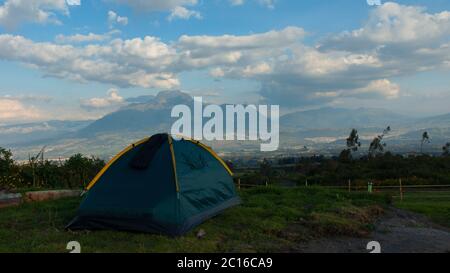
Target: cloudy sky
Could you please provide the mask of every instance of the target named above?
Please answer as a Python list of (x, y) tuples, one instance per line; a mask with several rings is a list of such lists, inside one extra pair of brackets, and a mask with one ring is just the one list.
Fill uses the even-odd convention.
[(327, 106), (340, 107), (383, 107), (400, 113), (419, 116), (442, 114), (450, 111), (450, 0), (417, 0), (386, 2), (381, 6), (369, 6), (365, 0), (340, 1), (316, 0), (82, 0), (0, 0), (0, 124), (53, 119), (80, 119), (97, 118), (125, 104), (128, 98), (156, 94), (162, 90), (182, 90), (193, 95), (201, 95), (211, 102), (279, 104), (283, 112)]

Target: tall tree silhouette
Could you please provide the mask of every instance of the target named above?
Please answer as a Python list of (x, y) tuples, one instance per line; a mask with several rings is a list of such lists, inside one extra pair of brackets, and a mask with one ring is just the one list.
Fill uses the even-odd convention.
[(350, 161), (352, 158), (352, 152), (356, 152), (361, 145), (361, 144), (359, 140), (359, 135), (357, 130), (353, 128), (349, 136), (346, 140), (346, 144), (347, 148), (342, 151), (340, 155), (340, 159), (343, 161)]
[(351, 150), (352, 151), (357, 151), (358, 149), (361, 145), (360, 140), (359, 142), (359, 137), (358, 132), (356, 129), (352, 129), (352, 130), (349, 136), (346, 141), (347, 145), (347, 148)]
[(369, 147), (369, 157), (371, 157), (375, 156), (379, 153), (383, 153), (387, 144), (384, 142), (383, 141), (384, 137), (390, 132), (391, 132), (391, 127), (389, 126), (385, 129), (384, 129), (382, 134), (374, 138)]
[(7, 150), (1, 147), (0, 148), (0, 176), (3, 175), (9, 175), (9, 173), (14, 163), (13, 156), (10, 150)]
[(443, 148), (443, 156), (450, 156), (450, 142), (448, 142)]
[(427, 142), (427, 144), (431, 143), (429, 135), (427, 131), (425, 131), (422, 135), (422, 137), (420, 149), (420, 153), (423, 154), (423, 148), (424, 144), (426, 144)]

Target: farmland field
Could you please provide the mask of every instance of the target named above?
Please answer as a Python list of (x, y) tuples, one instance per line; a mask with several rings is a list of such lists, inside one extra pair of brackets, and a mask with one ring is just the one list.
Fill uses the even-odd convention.
[(437, 223), (450, 228), (450, 191), (431, 191), (423, 192), (417, 191), (419, 192), (406, 192), (404, 196), (404, 200), (400, 201), (397, 197), (395, 200), (395, 205), (400, 208), (423, 214), (427, 216), (432, 220)]
[[(68, 233), (63, 228), (73, 217), (80, 202), (79, 197), (39, 203), (27, 203), (19, 207), (3, 209), (0, 214), (0, 252), (68, 252), (65, 247), (69, 241), (81, 242), (82, 252), (289, 252), (294, 251), (299, 243), (328, 236), (349, 236), (364, 237), (373, 229), (373, 223), (388, 205), (389, 199), (384, 195), (370, 195), (363, 193), (348, 193), (312, 187), (284, 189), (275, 187), (262, 187), (241, 191), (242, 205), (228, 210), (223, 214), (208, 221), (186, 235), (178, 238), (172, 238), (165, 236), (109, 231)], [(201, 228), (207, 235), (199, 239), (196, 235)]]

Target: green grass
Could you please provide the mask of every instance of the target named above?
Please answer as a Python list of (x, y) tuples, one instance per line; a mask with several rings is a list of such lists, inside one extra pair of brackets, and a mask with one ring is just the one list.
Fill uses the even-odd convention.
[(437, 191), (435, 192), (409, 192), (405, 193), (403, 201), (397, 200), (395, 201), (395, 205), (400, 208), (423, 214), (429, 217), (433, 221), (444, 226), (450, 227), (450, 192), (446, 191)]
[[(19, 207), (3, 209), (0, 213), (0, 252), (67, 252), (66, 244), (73, 240), (81, 242), (82, 252), (280, 252), (291, 251), (299, 242), (325, 236), (341, 235), (364, 236), (371, 230), (373, 220), (382, 212), (382, 208), (389, 202), (384, 195), (371, 195), (360, 193), (352, 194), (312, 187), (286, 189), (267, 187), (244, 190), (241, 194), (243, 205), (228, 210), (219, 216), (209, 220), (186, 235), (178, 238), (171, 238), (166, 236), (110, 231), (84, 232), (71, 233), (64, 230), (64, 226), (73, 218), (80, 201), (79, 197), (48, 202), (23, 204)], [(195, 238), (199, 229), (206, 230), (206, 236), (201, 239)]]

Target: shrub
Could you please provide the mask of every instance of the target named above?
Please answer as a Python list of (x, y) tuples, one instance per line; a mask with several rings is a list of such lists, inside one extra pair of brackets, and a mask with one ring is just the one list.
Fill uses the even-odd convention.
[(86, 157), (80, 154), (77, 154), (71, 157), (66, 161), (62, 161), (58, 162), (41, 159), (42, 160), (31, 160), (27, 163), (23, 164), (16, 163), (12, 158), (12, 153), (0, 147), (0, 189), (38, 188), (78, 188), (85, 187), (105, 165), (104, 161), (100, 159), (92, 157)]

